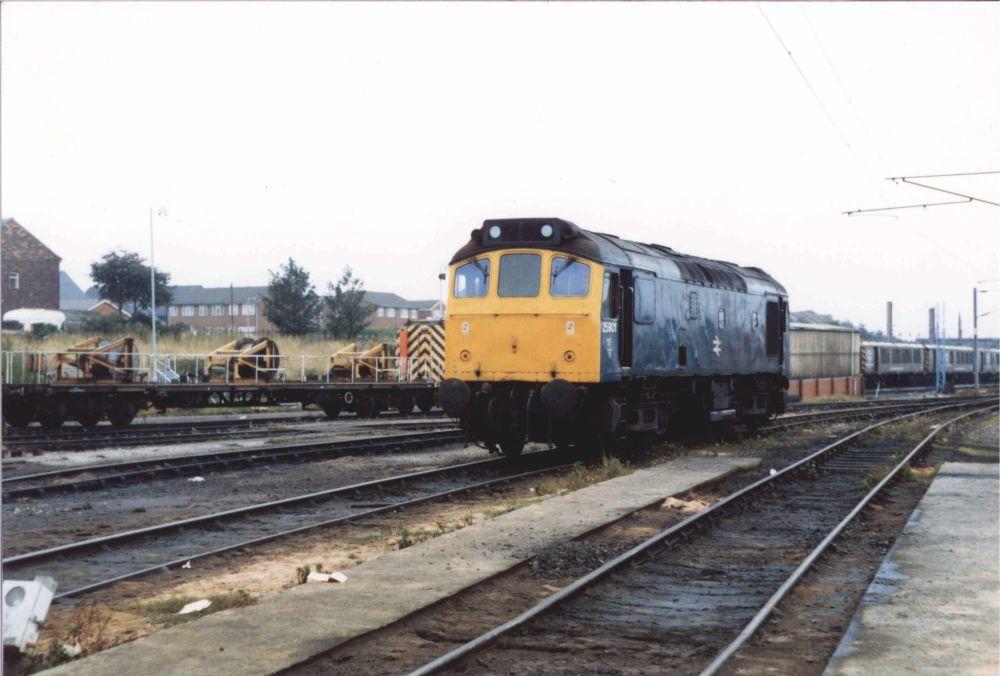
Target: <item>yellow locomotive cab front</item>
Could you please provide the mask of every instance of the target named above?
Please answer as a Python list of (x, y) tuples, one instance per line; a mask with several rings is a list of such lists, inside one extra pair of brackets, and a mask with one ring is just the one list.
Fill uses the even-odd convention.
[(576, 382), (598, 382), (600, 377), (600, 313), (603, 267), (595, 262), (574, 257), (562, 252), (529, 248), (511, 248), (482, 253), (453, 264), (450, 271), (450, 289), (446, 323), (446, 377), (467, 381), (499, 382), (503, 381), (548, 382), (557, 377)]

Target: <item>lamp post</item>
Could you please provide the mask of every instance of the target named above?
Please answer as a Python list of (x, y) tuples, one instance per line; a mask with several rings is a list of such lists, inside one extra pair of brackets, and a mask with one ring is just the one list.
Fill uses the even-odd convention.
[[(149, 212), (150, 216), (150, 276), (151, 298), (151, 348), (150, 383), (156, 383), (157, 339), (156, 315), (155, 274), (154, 249), (154, 204), (150, 204)], [(165, 217), (168, 211), (161, 205), (156, 212), (156, 216)]]

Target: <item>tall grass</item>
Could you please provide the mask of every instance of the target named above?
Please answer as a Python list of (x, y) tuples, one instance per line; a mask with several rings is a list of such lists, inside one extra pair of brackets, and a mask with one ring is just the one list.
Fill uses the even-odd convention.
[[(5, 351), (58, 352), (96, 336), (92, 334), (80, 333), (55, 333), (41, 340), (33, 340), (26, 334), (19, 332), (3, 332), (3, 347)], [(226, 335), (186, 334), (159, 336), (157, 340), (158, 354), (205, 354), (235, 339), (238, 336)], [(278, 335), (273, 338), (278, 345), (282, 355), (294, 356), (311, 355), (329, 355), (348, 343), (343, 340)], [(100, 336), (112, 340), (130, 335), (134, 337), (137, 351), (145, 353), (151, 351), (151, 342), (148, 335), (129, 333), (127, 329), (115, 335)]]

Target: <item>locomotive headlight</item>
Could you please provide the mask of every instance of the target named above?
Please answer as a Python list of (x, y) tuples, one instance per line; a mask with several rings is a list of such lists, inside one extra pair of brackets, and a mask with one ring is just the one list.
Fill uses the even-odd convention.
[(546, 224), (541, 226), (540, 232), (543, 237), (547, 238), (552, 236), (553, 232), (553, 228), (550, 224)]
[(460, 359), (463, 361), (469, 361), (471, 355), (469, 351), (470, 350), (462, 350), (460, 353)]
[(575, 362), (576, 357), (575, 352), (571, 350), (564, 352), (564, 360), (569, 363)]
[(499, 239), (501, 235), (501, 228), (497, 225), (495, 225), (490, 228), (489, 232), (489, 236), (493, 239)]

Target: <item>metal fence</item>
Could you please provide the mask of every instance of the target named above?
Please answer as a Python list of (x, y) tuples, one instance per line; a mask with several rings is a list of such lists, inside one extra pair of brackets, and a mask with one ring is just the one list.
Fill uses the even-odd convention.
[[(386, 357), (353, 357), (342, 360), (349, 363), (349, 373), (333, 373), (330, 355), (290, 355), (212, 356), (213, 367), (208, 366), (209, 356), (204, 354), (157, 354), (155, 376), (151, 376), (152, 354), (131, 353), (122, 366), (114, 366), (108, 378), (103, 378), (101, 382), (142, 383), (155, 382), (160, 384), (206, 382), (235, 384), (243, 383), (293, 382), (409, 382), (421, 380), (427, 371), (424, 358)], [(1, 360), (3, 384), (46, 384), (56, 382), (92, 382), (81, 378), (78, 370), (66, 363), (62, 364), (62, 378), (56, 377), (61, 355), (68, 353), (35, 351), (3, 351)], [(107, 352), (73, 352), (74, 360), (85, 356), (110, 360)], [(250, 376), (237, 375), (240, 365), (249, 368)]]

